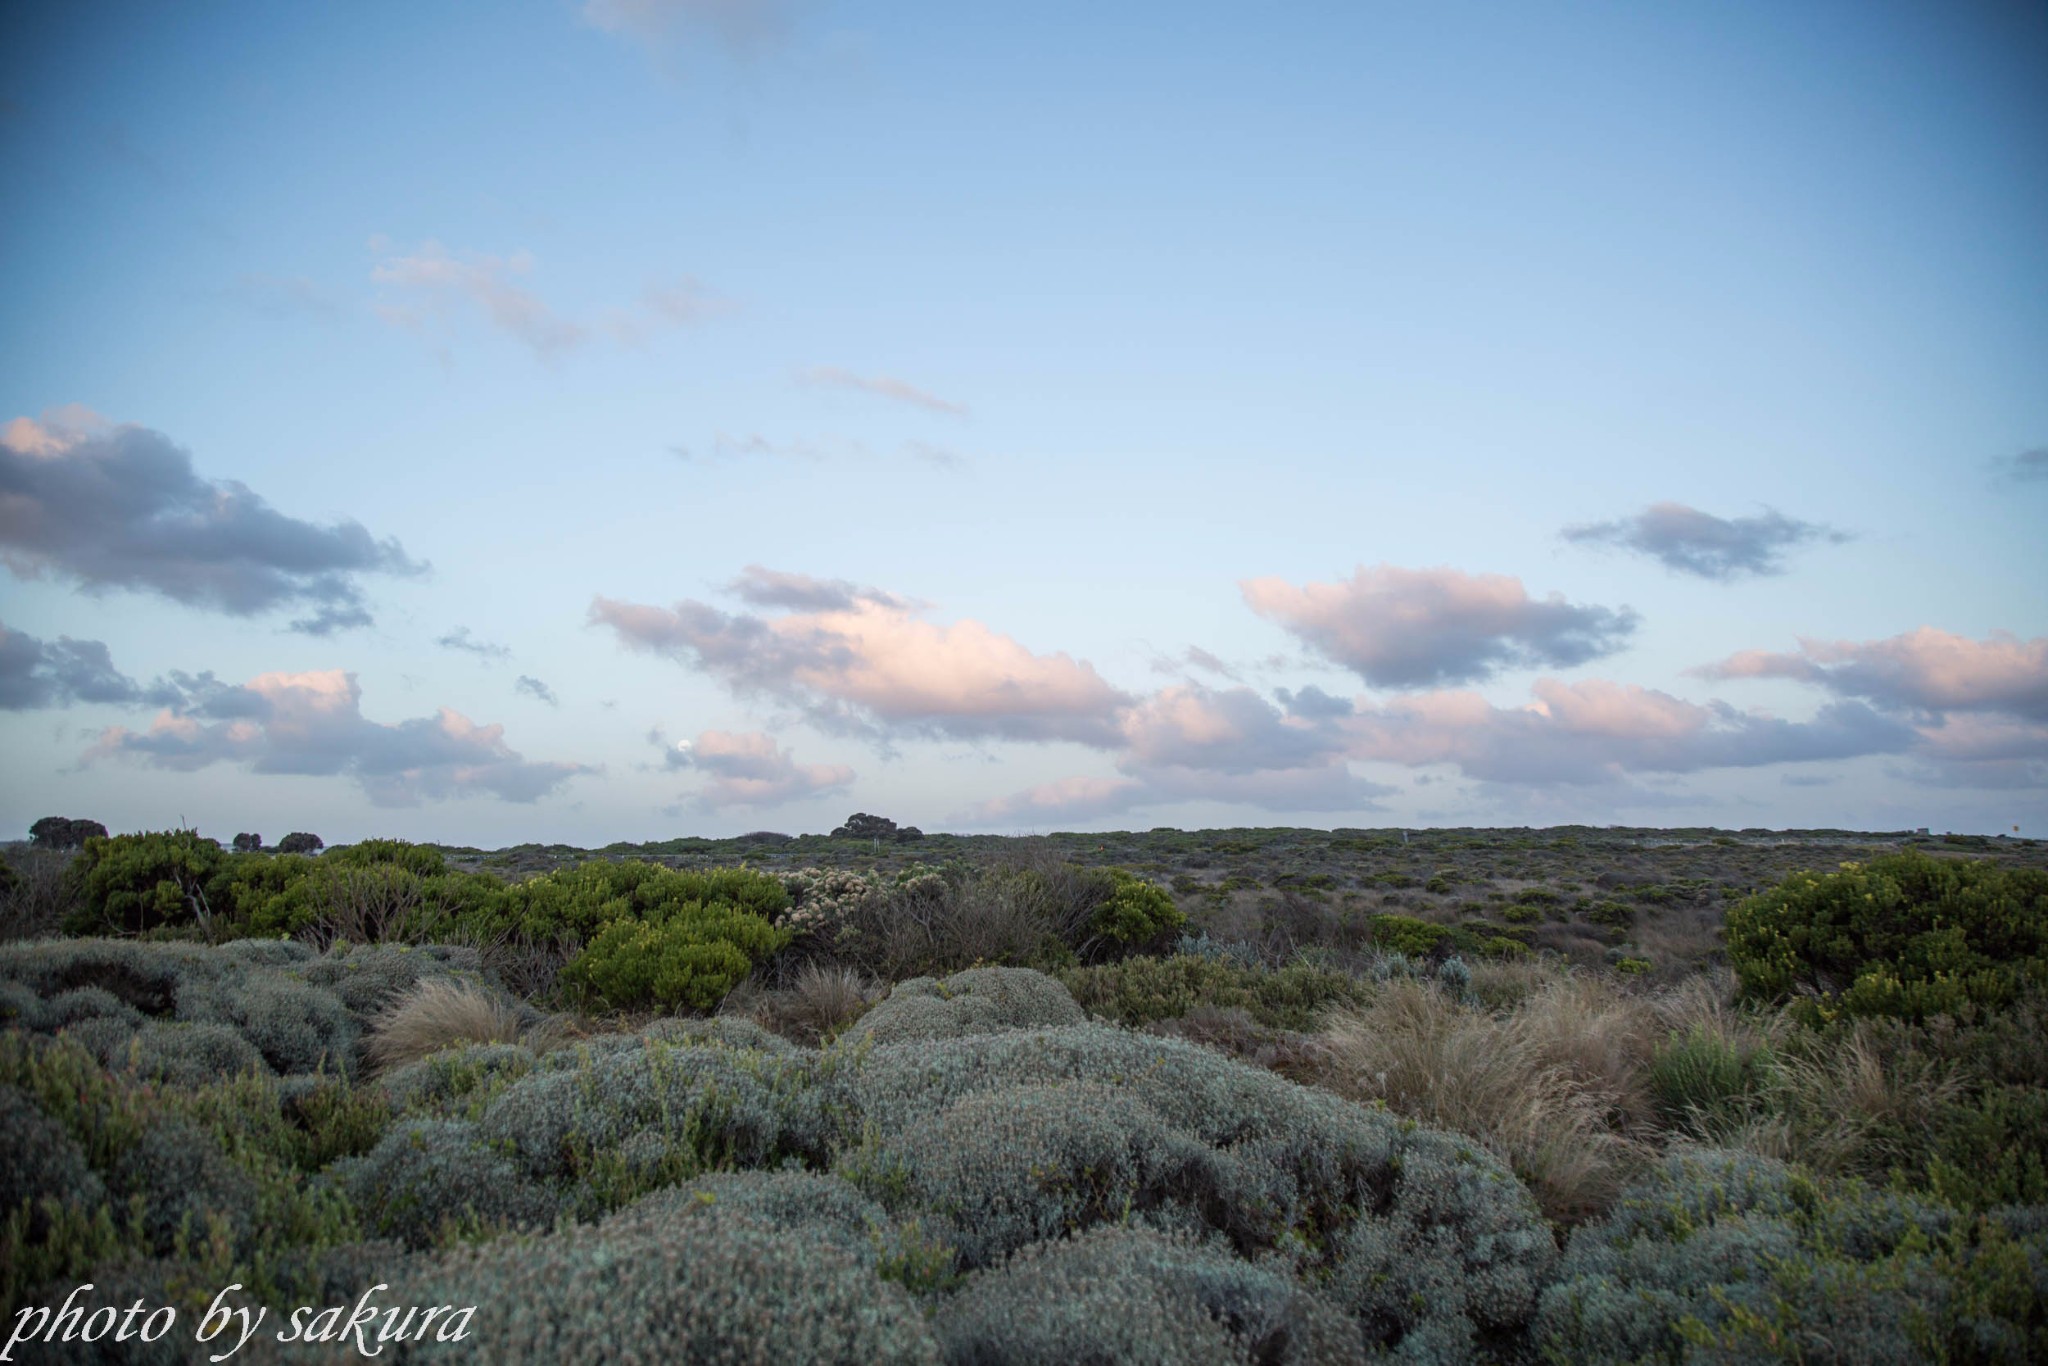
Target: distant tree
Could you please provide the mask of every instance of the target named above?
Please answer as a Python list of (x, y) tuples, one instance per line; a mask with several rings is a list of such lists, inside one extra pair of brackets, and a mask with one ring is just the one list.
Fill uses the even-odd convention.
[(897, 825), (893, 820), (865, 813), (854, 813), (845, 823), (832, 832), (832, 838), (878, 839), (896, 837)]
[(108, 832), (103, 824), (94, 820), (51, 816), (39, 819), (30, 828), (31, 842), (38, 847), (53, 849), (80, 849), (89, 837), (106, 837)]
[(292, 832), (278, 842), (277, 851), (283, 854), (309, 854), (317, 852), (324, 848), (324, 841), (317, 835), (305, 832)]
[(917, 826), (905, 826), (896, 830), (894, 838), (899, 842), (910, 842), (924, 839), (924, 833)]
[(236, 852), (247, 853), (260, 852), (263, 847), (263, 841), (261, 835), (256, 833), (239, 833), (233, 839), (232, 846)]

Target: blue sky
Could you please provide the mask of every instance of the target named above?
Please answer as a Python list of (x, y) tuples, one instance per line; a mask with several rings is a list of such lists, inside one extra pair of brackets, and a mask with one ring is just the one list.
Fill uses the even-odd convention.
[(2048, 824), (2048, 555), (2048, 15), (2037, 5), (1395, 6), (1032, 6), (1017, 10), (745, 0), (557, 0), (503, 5), (11, 5), (0, 18), (0, 286), (0, 766), (0, 834), (55, 812), (132, 828), (407, 836), (489, 844), (828, 828), (856, 808), (939, 829), (1607, 823), (2011, 829)]

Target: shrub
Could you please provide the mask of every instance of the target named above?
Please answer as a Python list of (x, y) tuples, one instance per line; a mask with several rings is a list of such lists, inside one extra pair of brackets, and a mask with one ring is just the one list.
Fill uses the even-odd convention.
[(424, 980), (477, 972), (481, 961), (474, 950), (436, 945), (351, 945), (338, 945), (299, 970), (306, 982), (333, 992), (360, 1027), (368, 1028), (372, 1020)]
[(1123, 1024), (1140, 1025), (1181, 1016), (1198, 1007), (1246, 1010), (1257, 1023), (1271, 1027), (1300, 1030), (1312, 1028), (1323, 1011), (1331, 1006), (1363, 1003), (1368, 989), (1347, 974), (1298, 961), (1276, 970), (1247, 965), (1219, 955), (1178, 954), (1170, 958), (1133, 957), (1111, 964), (1069, 969), (1059, 974), (1078, 1002), (1094, 1014)]
[(625, 1036), (624, 1045), (555, 1055), (567, 1060), (512, 1081), (484, 1110), (480, 1130), (537, 1179), (580, 1183), (579, 1208), (586, 1212), (610, 1209), (651, 1189), (723, 1167), (768, 1167), (789, 1158), (821, 1166), (839, 1134), (831, 1125), (807, 1059), (709, 1043), (679, 1046)]
[(1178, 908), (1169, 892), (1136, 875), (1120, 869), (1112, 869), (1113, 888), (1096, 915), (1093, 928), (1098, 935), (1128, 945), (1149, 941), (1168, 931), (1178, 930), (1187, 923), (1187, 918)]
[(473, 1124), (416, 1118), (393, 1126), (367, 1155), (337, 1163), (330, 1176), (349, 1196), (370, 1233), (396, 1239), (413, 1248), (552, 1222), (555, 1202), (504, 1157), (482, 1142)]
[(307, 832), (291, 832), (278, 842), (277, 851), (281, 854), (314, 854), (324, 848), (324, 842), (318, 835)]
[(749, 1004), (748, 1013), (779, 1033), (808, 1044), (836, 1037), (871, 1007), (880, 990), (853, 968), (829, 968), (814, 962), (806, 964), (787, 988), (764, 995)]
[(1795, 1007), (1810, 1022), (1838, 1016), (1885, 1015), (1913, 1019), (1954, 1012), (1969, 1004), (1999, 1006), (2009, 1003), (2026, 983), (2048, 983), (2048, 871), (2000, 868), (1988, 862), (1935, 858), (1910, 850), (1823, 875), (1799, 874), (1729, 911), (1727, 949), (1746, 996), (1762, 1000), (1801, 995)]
[(0, 1148), (0, 1218), (27, 1207), (26, 1232), (32, 1237), (48, 1237), (51, 1215), (35, 1206), (46, 1196), (55, 1196), (89, 1211), (105, 1203), (108, 1196), (99, 1176), (90, 1169), (82, 1147), (63, 1126), (46, 1116), (27, 1093), (13, 1084), (0, 1084), (0, 1130), (8, 1139)]
[(2038, 1286), (2048, 1279), (2048, 1243), (2037, 1217), (1966, 1220), (1944, 1207), (1846, 1184), (1824, 1188), (1785, 1166), (1747, 1155), (1692, 1150), (1675, 1154), (1629, 1190), (1611, 1217), (1575, 1232), (1557, 1282), (1545, 1292), (1535, 1332), (1540, 1346), (1552, 1356), (1599, 1363), (1662, 1359), (1774, 1359), (1840, 1363), (2019, 1360), (2048, 1343)]
[(227, 857), (217, 843), (189, 830), (88, 837), (69, 874), (80, 893), (81, 903), (66, 922), (74, 933), (112, 932), (132, 934), (160, 926), (210, 921), (216, 910), (209, 896), (209, 886), (220, 873)]
[(959, 972), (940, 980), (917, 978), (896, 984), (888, 998), (866, 1013), (849, 1032), (849, 1039), (887, 1043), (959, 1037), (969, 1034), (1082, 1023), (1087, 1017), (1061, 983), (1040, 973), (1023, 968), (978, 968)]
[(1129, 1362), (1168, 1366), (1257, 1362), (1288, 1366), (1364, 1361), (1358, 1329), (1279, 1270), (1247, 1263), (1220, 1251), (1142, 1229), (1109, 1227), (1028, 1247), (1000, 1267), (975, 1277), (940, 1310), (934, 1325), (949, 1361), (1004, 1361), (1022, 1366), (1063, 1366), (1076, 1362)]
[[(1497, 1162), (1462, 1140), (1368, 1111), (1182, 1042), (1091, 1025), (875, 1047), (839, 1080), (873, 1140), (846, 1160), (863, 1184), (904, 1204), (920, 1179), (919, 1161), (902, 1159), (914, 1131), (938, 1146), (939, 1117), (977, 1096), (1003, 1123), (1049, 1151), (1115, 1155), (1114, 1134), (1125, 1116), (1132, 1125), (1121, 1162), (1104, 1170), (1160, 1174), (1133, 1203), (1152, 1202), (1150, 1221), (1204, 1229), (1249, 1256), (1277, 1255), (1302, 1274), (1344, 1287), (1344, 1304), (1373, 1342), (1391, 1345), (1424, 1331), (1464, 1342), (1475, 1333), (1511, 1332), (1527, 1319), (1555, 1248), (1530, 1195)], [(946, 1189), (1014, 1191), (1025, 1212), (1052, 1204), (1089, 1211), (1087, 1162), (1068, 1188), (1036, 1189), (1030, 1171), (998, 1151), (978, 1165), (964, 1159), (944, 1168)], [(1379, 1293), (1398, 1252), (1400, 1275), (1443, 1292), (1436, 1301)], [(1367, 1228), (1411, 1219), (1431, 1220), (1435, 1234)], [(1091, 1104), (1061, 1103), (1051, 1093), (1077, 1083)], [(1350, 1278), (1344, 1268), (1355, 1257), (1375, 1266)], [(1016, 1208), (991, 1198), (990, 1207), (1016, 1220)], [(1021, 1088), (1028, 1098), (1009, 1102), (994, 1098)]]
[(442, 1050), (464, 1044), (517, 1042), (522, 1032), (522, 1015), (514, 1003), (475, 984), (446, 977), (423, 980), (373, 1018), (365, 1050), (378, 1067), (389, 1068), (401, 1066)]
[(619, 919), (604, 927), (562, 971), (562, 983), (588, 1003), (617, 1009), (651, 1006), (710, 1010), (761, 961), (786, 944), (788, 935), (760, 916), (723, 904), (686, 903), (659, 921)]
[(394, 1114), (422, 1112), (441, 1118), (475, 1117), (488, 1102), (509, 1085), (536, 1068), (536, 1058), (530, 1050), (512, 1043), (485, 1043), (448, 1047), (385, 1073), (379, 1081)]
[(697, 1206), (740, 1215), (771, 1230), (818, 1240), (869, 1266), (881, 1268), (885, 1258), (900, 1254), (900, 1246), (885, 1210), (851, 1184), (835, 1175), (798, 1171), (741, 1171), (710, 1173), (685, 1183), (654, 1192), (610, 1217), (607, 1228), (673, 1226)]
[(143, 1227), (152, 1251), (170, 1253), (183, 1242), (203, 1240), (216, 1226), (227, 1233), (237, 1250), (246, 1252), (255, 1231), (253, 1220), (259, 1192), (254, 1178), (230, 1160), (215, 1137), (188, 1120), (172, 1119), (148, 1124), (133, 1147), (123, 1154), (111, 1172), (110, 1183), (117, 1198), (141, 1197), (144, 1206)]
[(531, 1241), (509, 1240), (448, 1253), (394, 1287), (392, 1298), (402, 1303), (480, 1305), (466, 1342), (415, 1349), (422, 1361), (717, 1361), (866, 1366), (876, 1363), (937, 1363), (937, 1347), (920, 1311), (903, 1288), (880, 1281), (872, 1267), (828, 1241), (769, 1228), (743, 1214), (696, 1202), (677, 1202), (648, 1217), (598, 1228), (580, 1227)]
[(855, 1182), (901, 1211), (932, 1210), (938, 1236), (953, 1246), (963, 1269), (981, 1269), (1032, 1243), (1134, 1218), (1192, 1231), (1203, 1227), (1201, 1205), (1216, 1202), (1226, 1181), (1220, 1155), (1192, 1138), (1176, 1132), (1140, 1101), (1086, 1081), (1006, 1088), (972, 1095), (911, 1126), (876, 1153), (866, 1154), (849, 1168)]

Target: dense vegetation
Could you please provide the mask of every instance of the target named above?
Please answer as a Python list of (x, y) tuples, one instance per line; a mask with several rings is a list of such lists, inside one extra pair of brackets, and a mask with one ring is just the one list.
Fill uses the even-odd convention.
[(230, 1281), (270, 1306), (349, 1303), (376, 1282), (382, 1303), (479, 1305), (466, 1343), (390, 1345), (390, 1360), (1187, 1361), (2004, 1361), (2048, 1357), (2048, 1026), (2043, 851), (2033, 844), (1759, 832), (1177, 831), (1013, 841), (894, 834), (859, 816), (840, 835), (490, 854), (377, 839), (311, 856), (163, 831), (9, 852), (0, 961), (0, 1286), (11, 1314), (93, 1280), (101, 1304), (143, 1298), (199, 1311)]

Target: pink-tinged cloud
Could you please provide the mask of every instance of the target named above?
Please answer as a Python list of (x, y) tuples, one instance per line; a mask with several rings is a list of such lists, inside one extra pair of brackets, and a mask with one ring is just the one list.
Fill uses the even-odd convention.
[(1499, 708), (1475, 692), (1443, 691), (1393, 699), (1380, 706), (1359, 699), (1351, 716), (1334, 723), (1347, 734), (1351, 758), (1410, 766), (1451, 765), (1473, 779), (1521, 784), (1612, 782), (1634, 773), (1673, 773), (1908, 752), (1919, 739), (1913, 729), (1858, 702), (1830, 703), (1809, 721), (1790, 721), (1714, 703), (1700, 706), (1653, 689), (1598, 680), (1570, 683), (1544, 678), (1533, 685), (1534, 700), (1521, 707)]
[(1529, 666), (1570, 667), (1611, 653), (1623, 647), (1638, 621), (1632, 610), (1572, 604), (1555, 593), (1540, 601), (1530, 596), (1519, 579), (1504, 575), (1473, 575), (1449, 568), (1411, 570), (1385, 565), (1358, 568), (1350, 580), (1296, 586), (1274, 576), (1240, 581), (1244, 600), (1254, 611), (1286, 628), (1314, 653), (1354, 671), (1375, 687), (1404, 688), (1483, 680), (1506, 668)]
[(386, 254), (372, 269), (371, 280), (390, 289), (393, 295), (380, 306), (380, 314), (397, 326), (417, 326), (427, 312), (444, 313), (465, 304), (480, 311), (492, 327), (520, 341), (546, 360), (581, 345), (588, 337), (587, 329), (561, 316), (517, 281), (534, 271), (534, 256), (521, 250), (508, 256), (455, 252), (430, 239), (410, 254)]
[(1009, 795), (980, 803), (958, 816), (958, 823), (977, 826), (1004, 825), (1034, 826), (1045, 823), (1089, 820), (1125, 811), (1142, 802), (1147, 794), (1144, 785), (1132, 779), (1075, 776), (1040, 784)]
[(1927, 626), (1891, 638), (1867, 642), (1829, 641), (1801, 638), (1796, 654), (1748, 650), (1693, 672), (1714, 679), (1783, 677), (1817, 685), (1841, 696), (1861, 698), (1888, 709), (2001, 712), (2038, 721), (2048, 721), (2048, 636), (2022, 641), (2009, 632), (1995, 631), (1982, 642)]
[(771, 806), (802, 798), (847, 789), (855, 779), (855, 770), (843, 765), (801, 765), (769, 735), (761, 732), (736, 733), (710, 729), (669, 751), (669, 767), (698, 769), (711, 775), (711, 781), (693, 799), (700, 810), (717, 810), (735, 806)]
[(847, 388), (902, 402), (934, 412), (963, 417), (968, 412), (964, 405), (941, 398), (899, 379), (886, 376), (861, 376), (837, 367), (812, 367), (797, 374), (798, 382), (809, 386)]
[(1124, 745), (1120, 766), (1128, 770), (1175, 767), (1236, 774), (1320, 766), (1334, 761), (1344, 750), (1343, 738), (1328, 724), (1288, 715), (1248, 688), (1213, 689), (1197, 684), (1170, 686), (1143, 699), (1124, 712), (1121, 723)]
[(1109, 686), (1091, 666), (1062, 653), (1040, 654), (972, 619), (939, 626), (896, 598), (758, 569), (750, 571), (761, 595), (775, 602), (814, 601), (822, 605), (773, 616), (726, 612), (688, 599), (669, 609), (597, 597), (590, 608), (590, 622), (610, 628), (623, 645), (665, 656), (717, 679), (740, 695), (764, 696), (797, 707), (822, 728), (883, 738), (905, 735), (1071, 741), (1107, 748), (1118, 745), (1117, 713), (1131, 699)]
[(599, 771), (585, 764), (529, 762), (505, 744), (502, 725), (477, 723), (452, 710), (386, 725), (362, 716), (360, 688), (353, 672), (329, 670), (299, 673), (267, 672), (238, 687), (219, 685), (208, 676), (186, 680), (187, 699), (179, 708), (162, 711), (145, 733), (118, 726), (102, 731), (87, 760), (118, 756), (176, 771), (192, 771), (223, 762), (244, 764), (254, 773), (351, 777), (380, 806), (410, 806), (429, 799), (488, 794), (513, 802), (534, 802), (574, 776)]

